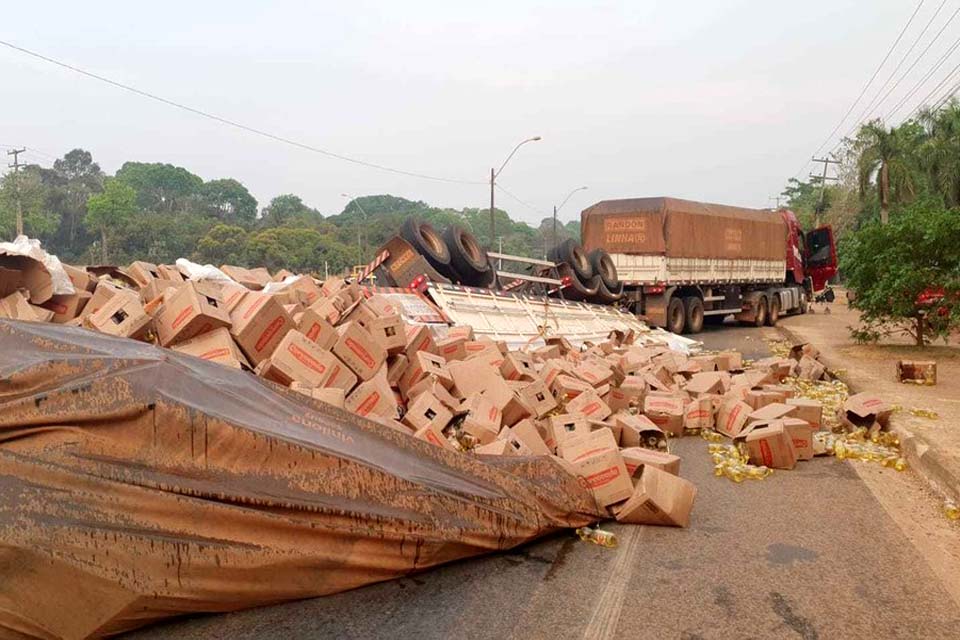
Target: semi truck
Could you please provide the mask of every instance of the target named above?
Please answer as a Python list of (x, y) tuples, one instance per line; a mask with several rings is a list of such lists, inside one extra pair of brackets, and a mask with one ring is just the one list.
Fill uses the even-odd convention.
[(827, 290), (828, 282), (837, 272), (837, 254), (831, 226), (823, 226), (804, 233), (794, 213), (785, 207), (775, 211), (750, 209), (665, 197), (604, 200), (584, 210), (581, 215), (582, 249), (592, 255), (599, 250), (607, 254), (624, 289), (620, 302), (655, 325), (676, 333), (698, 333), (705, 323), (718, 323), (733, 314), (738, 321), (759, 326), (775, 324), (781, 314), (805, 313), (814, 295)]

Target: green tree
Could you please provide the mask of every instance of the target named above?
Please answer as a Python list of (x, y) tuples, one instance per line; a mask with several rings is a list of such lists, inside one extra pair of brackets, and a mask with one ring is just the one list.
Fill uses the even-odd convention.
[(947, 206), (952, 207), (960, 205), (960, 104), (953, 100), (937, 111), (924, 110), (917, 119), (925, 129), (926, 135), (919, 156), (923, 167), (928, 173), (934, 191), (940, 195)]
[(87, 203), (87, 212), (84, 222), (90, 228), (98, 230), (100, 234), (102, 259), (107, 264), (109, 259), (107, 229), (113, 230), (125, 224), (132, 216), (136, 209), (137, 193), (133, 188), (116, 179), (108, 179), (104, 185), (104, 192), (89, 196)]
[(216, 265), (242, 265), (246, 263), (247, 232), (241, 227), (222, 224), (217, 224), (202, 237), (197, 244), (197, 259), (202, 262), (206, 262)]
[(913, 121), (908, 121), (897, 127), (888, 130), (878, 119), (861, 126), (853, 143), (858, 156), (858, 173), (861, 196), (865, 195), (873, 180), (875, 181), (880, 210), (881, 224), (888, 224), (890, 205), (908, 202), (917, 194), (917, 162), (915, 152), (923, 137), (923, 128)]
[(55, 231), (58, 223), (57, 214), (47, 206), (47, 189), (42, 178), (42, 169), (34, 165), (26, 165), (16, 174), (9, 172), (0, 181), (0, 236), (12, 238), (16, 231), (16, 220), (18, 204), (22, 212), (24, 233), (32, 237), (42, 237)]
[[(857, 231), (847, 235), (841, 245), (841, 272), (845, 274), (848, 286), (855, 294), (852, 305), (861, 311), (861, 327), (852, 329), (855, 337), (875, 341), (886, 334), (903, 333), (912, 336), (917, 345), (923, 346), (928, 339), (939, 337), (945, 339), (960, 323), (960, 238), (960, 212), (943, 208), (932, 202), (919, 202), (899, 211), (890, 224), (869, 223)], [(932, 304), (920, 303), (922, 294), (940, 291), (943, 298)]]
[(246, 187), (236, 180), (230, 178), (214, 180), (204, 183), (200, 189), (200, 198), (206, 212), (225, 222), (251, 222), (255, 220), (257, 212), (257, 201), (249, 192)]
[(86, 212), (86, 204), (90, 195), (102, 191), (104, 175), (98, 164), (94, 162), (91, 152), (76, 147), (61, 158), (54, 161), (50, 181), (58, 202), (56, 206), (61, 218), (59, 240), (61, 247), (72, 249), (77, 237), (77, 230)]
[(273, 198), (269, 204), (262, 212), (262, 219), (265, 224), (271, 226), (282, 226), (287, 225), (304, 226), (309, 225), (322, 219), (322, 215), (316, 210), (305, 205), (300, 197), (293, 194), (283, 194)]
[(203, 181), (200, 177), (181, 167), (162, 163), (125, 162), (115, 176), (118, 180), (134, 188), (137, 196), (137, 204), (143, 211), (158, 212), (167, 212), (184, 211), (193, 200), (198, 197)]

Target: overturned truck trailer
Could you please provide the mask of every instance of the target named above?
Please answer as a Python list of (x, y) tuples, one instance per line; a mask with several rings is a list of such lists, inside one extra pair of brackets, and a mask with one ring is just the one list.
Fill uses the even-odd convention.
[(231, 610), (342, 591), (477, 554), (512, 547), (559, 528), (581, 526), (602, 516), (591, 494), (549, 457), (472, 457), (449, 451), (234, 369), (141, 343), (59, 325), (0, 320), (0, 637), (81, 639), (113, 634), (173, 615)]

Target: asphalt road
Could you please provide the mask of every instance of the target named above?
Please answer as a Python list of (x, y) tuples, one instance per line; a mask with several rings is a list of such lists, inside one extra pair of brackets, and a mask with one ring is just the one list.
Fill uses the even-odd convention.
[[(457, 563), (417, 575), (329, 597), (228, 614), (174, 621), (127, 635), (127, 640), (242, 640), (338, 638), (501, 638), (506, 639), (641, 638), (960, 638), (960, 549), (960, 528), (947, 522), (915, 477), (873, 465), (822, 458), (800, 464), (795, 471), (777, 471), (768, 479), (737, 484), (713, 476), (705, 442), (695, 437), (671, 442), (672, 450), (682, 456), (681, 474), (698, 484), (699, 491), (690, 529), (604, 524), (619, 536), (620, 546), (612, 550), (580, 542), (572, 532), (564, 532), (513, 551)], [(722, 328), (703, 335), (708, 348), (737, 348), (753, 359), (768, 354), (763, 338), (777, 336), (773, 329)]]

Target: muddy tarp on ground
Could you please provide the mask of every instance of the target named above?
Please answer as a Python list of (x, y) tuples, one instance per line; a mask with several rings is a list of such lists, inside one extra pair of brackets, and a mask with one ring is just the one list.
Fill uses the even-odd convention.
[(148, 345), (63, 326), (0, 320), (0, 637), (79, 638), (111, 634), (165, 617), (191, 612), (224, 611), (342, 591), (464, 557), (514, 546), (561, 527), (579, 526), (600, 515), (591, 496), (550, 458), (477, 457), (448, 451), (265, 382), (249, 374)]

